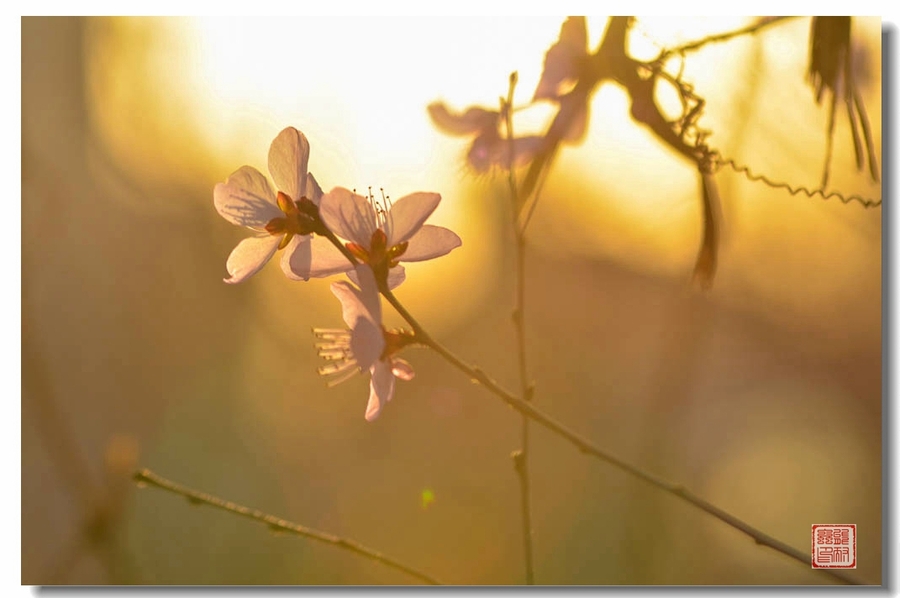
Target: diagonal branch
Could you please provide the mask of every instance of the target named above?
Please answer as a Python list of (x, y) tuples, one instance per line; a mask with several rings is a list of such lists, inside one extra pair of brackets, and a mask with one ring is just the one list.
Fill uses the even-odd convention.
[(204, 504), (265, 524), (272, 530), (295, 534), (339, 547), (403, 572), (430, 585), (443, 585), (439, 581), (411, 567), (348, 539), (300, 525), (261, 511), (237, 504), (206, 493), (191, 489), (166, 479), (146, 468), (135, 473), (133, 478), (136, 483), (151, 485), (186, 498), (193, 504)]
[[(474, 382), (480, 384), (511, 407), (526, 417), (566, 440), (583, 453), (605, 462), (622, 471), (638, 478), (665, 492), (685, 501), (752, 538), (758, 544), (769, 547), (807, 566), (811, 565), (811, 555), (807, 552), (801, 551), (759, 530), (735, 516), (694, 494), (682, 486), (672, 483), (622, 459), (599, 447), (533, 406), (530, 402), (520, 399), (501, 386), (478, 367), (469, 365), (431, 337), (389, 290), (381, 292), (385, 298), (412, 327), (420, 343), (433, 349), (451, 364), (465, 374)], [(846, 584), (861, 585), (865, 583), (841, 571), (832, 569), (820, 569), (823, 573)]]

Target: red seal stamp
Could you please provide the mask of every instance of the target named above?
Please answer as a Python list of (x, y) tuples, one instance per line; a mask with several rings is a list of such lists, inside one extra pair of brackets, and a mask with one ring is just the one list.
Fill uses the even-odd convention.
[(829, 568), (856, 569), (856, 562), (857, 530), (855, 524), (813, 524), (811, 534), (811, 562), (812, 568)]

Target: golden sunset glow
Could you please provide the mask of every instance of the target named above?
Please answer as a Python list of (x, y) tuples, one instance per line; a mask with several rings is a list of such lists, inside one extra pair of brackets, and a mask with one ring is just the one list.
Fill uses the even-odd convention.
[[(544, 53), (557, 34), (557, 18), (414, 19), (394, 18), (356, 19), (299, 17), (284, 19), (210, 17), (190, 19), (118, 20), (105, 23), (89, 55), (104, 63), (104, 80), (95, 83), (96, 118), (118, 157), (145, 170), (148, 160), (130, 141), (136, 132), (159, 137), (169, 159), (149, 167), (161, 177), (182, 178), (186, 165), (195, 163), (208, 174), (213, 163), (218, 178), (238, 163), (263, 165), (271, 136), (288, 123), (303, 129), (313, 146), (310, 166), (325, 187), (383, 188), (394, 199), (415, 190), (437, 190), (445, 196), (436, 218), (459, 231), (466, 243), (459, 257), (449, 258), (438, 276), (422, 273), (423, 287), (441, 289), (440, 279), (490, 278), (497, 267), (484, 233), (480, 194), (503, 193), (504, 176), (474, 180), (462, 162), (468, 142), (436, 132), (424, 107), (439, 98), (458, 110), (472, 104), (496, 109), (510, 71), (519, 72), (518, 101), (527, 102), (540, 74)], [(563, 147), (557, 171), (578, 170), (598, 192), (572, 192), (558, 176), (549, 178), (537, 219), (544, 229), (535, 241), (553, 252), (610, 257), (642, 270), (677, 275), (692, 261), (699, 238), (698, 188), (692, 166), (657, 143), (651, 134), (628, 118), (629, 100), (619, 86), (606, 85), (593, 97), (589, 132), (581, 145)], [(804, 81), (807, 47), (799, 34), (807, 23), (795, 22), (773, 28), (762, 47), (753, 36), (718, 44), (691, 55), (687, 75), (707, 99), (712, 144), (728, 155), (736, 141), (725, 133), (726, 118), (743, 101), (742, 80), (771, 63), (771, 48), (777, 48), (780, 73), (790, 72), (790, 93), (810, 95)], [(747, 18), (640, 18), (631, 38), (632, 53), (650, 60), (662, 48), (747, 24)], [(821, 146), (807, 144), (793, 148), (789, 162), (771, 163), (762, 152), (758, 167), (784, 180), (814, 180), (823, 156)], [(738, 209), (743, 220), (752, 216), (732, 198), (762, 192), (736, 180), (723, 199), (727, 240)], [(544, 105), (518, 113), (517, 132), (540, 132), (548, 120)], [(820, 135), (824, 125), (799, 119), (779, 119), (778, 138), (791, 139), (793, 125), (811, 136)], [(770, 143), (752, 126), (742, 143), (747, 153)], [(588, 20), (589, 45), (595, 47), (603, 31), (605, 17)], [(879, 87), (864, 91), (872, 118), (880, 116)], [(866, 191), (875, 191), (862, 176), (836, 179)], [(858, 35), (868, 43), (877, 32), (863, 20)], [(790, 217), (774, 205), (773, 210), (752, 218), (768, 219)], [(144, 85), (147, 93), (128, 95), (115, 91)], [(845, 122), (838, 122), (837, 135), (847, 134)], [(774, 96), (787, 97), (783, 83)], [(108, 47), (120, 49), (111, 59)]]
[[(882, 212), (882, 137), (882, 22), (872, 17), (556, 17), (27, 17), (22, 19), (22, 583), (149, 585), (415, 584), (410, 567), (451, 585), (521, 584), (532, 574), (538, 585), (809, 584), (839, 582), (718, 514), (721, 509), (793, 547), (807, 551), (810, 525), (838, 521), (860, 525), (858, 580), (875, 585), (882, 578)], [(827, 77), (828, 65), (851, 75), (852, 90)], [(518, 74), (512, 111), (503, 112), (511, 73)], [(155, 485), (143, 468), (171, 477), (176, 486)], [(205, 500), (180, 483), (223, 500)], [(833, 136), (828, 130), (836, 87)], [(401, 261), (407, 278), (395, 287)]]

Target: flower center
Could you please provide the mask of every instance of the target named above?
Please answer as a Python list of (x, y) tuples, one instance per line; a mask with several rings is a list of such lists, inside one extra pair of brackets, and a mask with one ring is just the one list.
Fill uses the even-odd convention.
[(347, 249), (362, 263), (368, 264), (373, 269), (377, 280), (386, 279), (388, 270), (398, 265), (400, 256), (408, 249), (408, 241), (388, 247), (389, 232), (392, 226), (390, 199), (384, 193), (382, 188), (382, 201), (375, 200), (370, 187), (368, 198), (375, 215), (376, 230), (371, 235), (368, 249), (357, 243), (350, 242), (346, 244)]
[(276, 217), (269, 221), (264, 228), (272, 236), (284, 235), (278, 246), (278, 250), (286, 247), (294, 235), (308, 235), (319, 230), (318, 207), (311, 201), (304, 197), (295, 203), (287, 194), (279, 191), (277, 195), (277, 202), (278, 206), (284, 214), (284, 217)]

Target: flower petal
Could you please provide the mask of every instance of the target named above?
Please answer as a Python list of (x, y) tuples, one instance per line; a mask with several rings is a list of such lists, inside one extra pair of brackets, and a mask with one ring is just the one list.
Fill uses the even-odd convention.
[(588, 56), (586, 22), (585, 17), (568, 17), (561, 27), (558, 41), (545, 54), (544, 69), (532, 100), (547, 99), (558, 99), (560, 92), (560, 87), (563, 82), (578, 79), (581, 62)]
[(489, 171), (493, 166), (498, 165), (506, 168), (508, 159), (501, 165), (498, 158), (499, 146), (502, 141), (499, 135), (496, 131), (486, 131), (474, 139), (467, 155), (467, 161), (472, 166), (476, 173), (483, 174)]
[(434, 102), (428, 106), (428, 112), (435, 126), (447, 133), (455, 135), (465, 135), (491, 129), (496, 129), (499, 118), (499, 112), (491, 111), (476, 107), (470, 107), (463, 114), (451, 113), (442, 102)]
[(321, 198), (323, 195), (323, 191), (314, 177), (312, 173), (309, 173), (306, 178), (305, 188), (303, 195), (317, 205), (320, 203)]
[(388, 246), (392, 247), (410, 239), (420, 228), (437, 207), (441, 199), (440, 194), (435, 193), (417, 192), (400, 198), (392, 207), (389, 212), (385, 232), (388, 238)]
[(350, 348), (360, 368), (364, 370), (370, 368), (379, 358), (383, 352), (385, 343), (383, 330), (380, 325), (367, 318), (359, 318), (351, 331)]
[(508, 139), (503, 139), (498, 136), (493, 137), (481, 136), (474, 141), (467, 157), (470, 164), (478, 174), (488, 172), (493, 166), (508, 170), (510, 163), (509, 151), (513, 151), (513, 166), (518, 167), (529, 163), (545, 148), (546, 138), (539, 136), (529, 136), (513, 139), (512, 145)]
[(372, 318), (365, 306), (361, 301), (359, 289), (345, 281), (339, 281), (333, 282), (330, 286), (332, 292), (338, 299), (342, 306), (342, 316), (348, 327), (352, 328), (360, 317)]
[(405, 269), (401, 264), (390, 269), (388, 275), (388, 279), (387, 281), (389, 290), (392, 290), (399, 286), (406, 278)]
[(361, 265), (346, 274), (361, 288), (354, 287), (345, 281), (333, 282), (331, 286), (332, 291), (342, 304), (344, 321), (349, 327), (353, 328), (358, 318), (365, 317), (380, 325), (382, 315), (380, 301), (375, 280), (371, 268), (365, 265)]
[[(405, 268), (401, 265), (397, 265), (389, 270), (388, 277), (388, 288), (392, 290), (400, 285), (406, 279)], [(347, 275), (352, 281), (358, 285), (360, 284), (360, 280), (355, 270), (347, 273)], [(368, 268), (368, 266), (359, 266), (359, 268), (365, 267)]]
[(389, 365), (383, 361), (379, 360), (371, 367), (370, 395), (365, 416), (366, 421), (372, 421), (377, 418), (384, 404), (389, 401), (392, 397), (394, 389), (395, 379), (393, 374)]
[(214, 189), (214, 203), (217, 210), (222, 217), (234, 224), (251, 228), (261, 229), (272, 219), (283, 215), (276, 202), (274, 193), (264, 175), (254, 168), (249, 166), (243, 166), (226, 179), (224, 183), (217, 184)]
[(290, 263), (295, 255), (304, 256), (309, 256), (309, 235), (294, 235), (282, 253), (280, 264), (282, 270), (287, 277), (292, 280), (308, 280), (308, 276), (305, 278), (298, 273), (293, 271)]
[(268, 235), (261, 237), (252, 237), (242, 240), (229, 255), (226, 266), (231, 278), (224, 279), (225, 283), (235, 284), (241, 282), (261, 269), (277, 250), (281, 237)]
[(392, 359), (391, 370), (393, 375), (398, 378), (404, 381), (408, 381), (414, 378), (415, 373), (411, 365), (405, 360), (401, 358), (395, 357)]
[(268, 156), (268, 168), (277, 188), (288, 195), (292, 200), (297, 201), (302, 197), (305, 190), (309, 155), (310, 150), (308, 141), (303, 133), (293, 127), (287, 127), (281, 131), (271, 144)]
[(423, 261), (444, 255), (462, 244), (461, 239), (452, 231), (444, 227), (429, 225), (424, 225), (418, 232), (409, 239), (409, 246), (399, 259), (405, 262)]
[(329, 229), (334, 233), (367, 249), (370, 248), (372, 234), (377, 229), (374, 210), (366, 198), (341, 187), (336, 187), (321, 198), (319, 206), (321, 218)]
[[(290, 245), (286, 248), (284, 257), (282, 259), (282, 268), (289, 277), (296, 280), (307, 280), (311, 277), (316, 278), (325, 277), (347, 271), (353, 268), (352, 263), (327, 239), (317, 236), (295, 236)], [(294, 245), (298, 239), (306, 239), (302, 244)]]
[(357, 266), (352, 272), (360, 290), (360, 296), (373, 320), (380, 325), (382, 318), (381, 304), (375, 276), (372, 270), (368, 265), (363, 264)]

